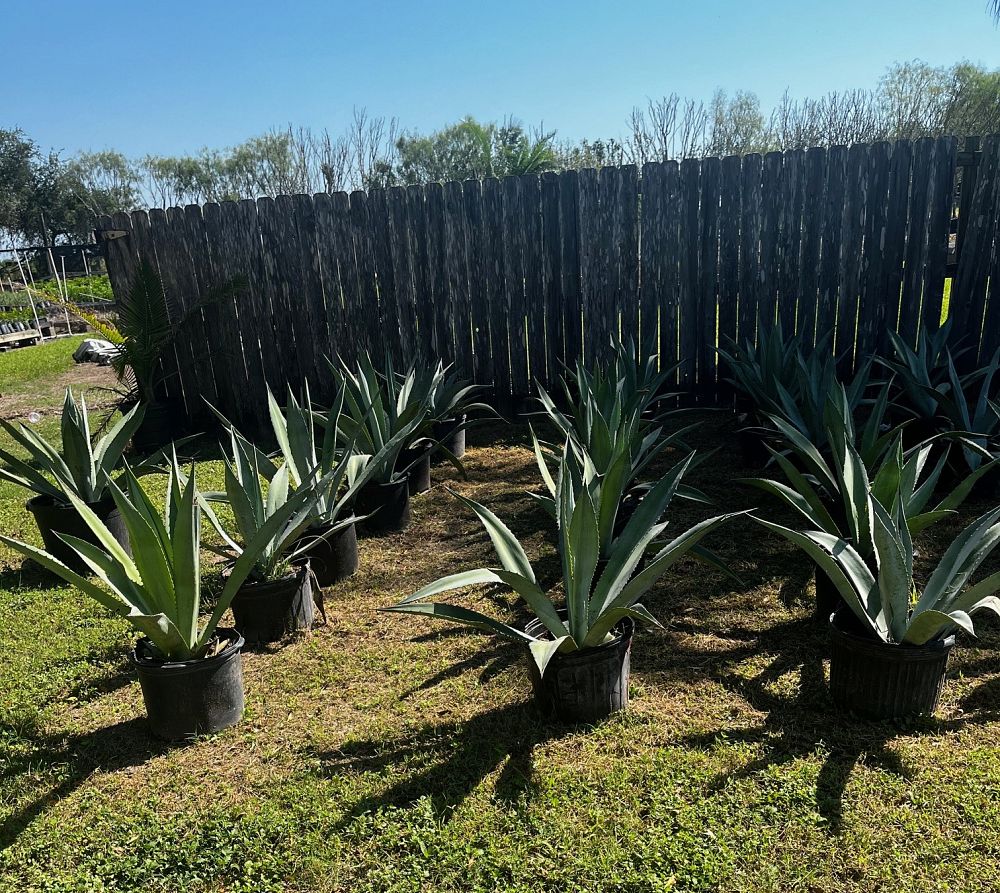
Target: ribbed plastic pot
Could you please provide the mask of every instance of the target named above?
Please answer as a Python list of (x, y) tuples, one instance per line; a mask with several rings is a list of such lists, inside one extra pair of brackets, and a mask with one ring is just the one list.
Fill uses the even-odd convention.
[(241, 650), (245, 641), (235, 630), (218, 629), (217, 634), (226, 644), (222, 651), (210, 658), (188, 661), (164, 662), (154, 659), (148, 639), (140, 639), (130, 657), (137, 670), (150, 727), (156, 737), (167, 740), (188, 739), (200, 734), (216, 733), (234, 725), (241, 719), (244, 709), (244, 697)]
[(276, 642), (295, 632), (311, 629), (314, 619), (314, 603), (309, 560), (296, 567), (296, 572), (278, 580), (259, 583), (243, 583), (231, 603), (235, 627), (249, 645)]
[(142, 422), (131, 440), (135, 449), (140, 455), (148, 455), (155, 452), (173, 440), (177, 435), (177, 416), (172, 407), (165, 403), (147, 403)]
[[(457, 458), (462, 458), (466, 451), (466, 429), (467, 415), (437, 421), (433, 427), (434, 440), (439, 442), (442, 447), (450, 452)], [(439, 452), (437, 461), (442, 461), (444, 457)]]
[[(627, 708), (630, 667), (630, 650), (635, 627), (632, 618), (625, 618), (614, 630), (616, 637), (613, 641), (597, 647), (564, 654), (555, 654), (542, 676), (532, 656), (528, 654), (528, 665), (536, 703), (543, 714), (567, 723), (582, 723), (593, 724)], [(540, 637), (546, 634), (546, 627), (538, 620), (533, 620), (524, 628), (531, 636)]]
[(408, 489), (411, 496), (427, 492), (431, 489), (431, 451), (429, 447), (408, 449), (401, 452), (399, 466), (404, 467), (410, 466), (407, 475)]
[(368, 536), (400, 531), (406, 528), (410, 521), (408, 482), (405, 477), (393, 483), (385, 484), (372, 481), (364, 485), (358, 493), (355, 508), (356, 515), (369, 515), (360, 525), (360, 531)]
[(840, 708), (870, 719), (881, 720), (900, 719), (935, 712), (943, 685), (949, 655), (955, 643), (954, 635), (923, 646), (888, 644), (855, 631), (853, 614), (848, 620), (844, 611), (830, 618), (831, 643), (830, 680), (831, 697)]
[(771, 456), (766, 447), (764, 438), (758, 431), (750, 429), (739, 429), (737, 433), (737, 439), (740, 449), (743, 466), (749, 468), (763, 468)]
[(331, 586), (351, 576), (357, 571), (359, 564), (358, 542), (356, 527), (353, 523), (328, 536), (323, 535), (330, 527), (320, 525), (309, 528), (296, 544), (296, 548), (302, 545), (309, 544), (304, 555), (309, 561), (318, 584), (322, 587)]
[[(89, 574), (90, 570), (73, 549), (60, 538), (58, 534), (68, 534), (97, 546), (101, 545), (88, 525), (72, 504), (59, 504), (51, 496), (39, 495), (28, 501), (26, 507), (34, 517), (44, 544), (45, 550), (72, 569), (82, 574)], [(109, 496), (89, 506), (105, 524), (118, 542), (131, 554), (129, 535), (123, 520), (112, 498)]]

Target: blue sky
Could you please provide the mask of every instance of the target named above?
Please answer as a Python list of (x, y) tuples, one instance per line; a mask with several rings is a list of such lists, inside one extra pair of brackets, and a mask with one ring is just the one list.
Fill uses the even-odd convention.
[(835, 3), (783, 2), (588, 2), (357, 2), (276, 0), (71, 3), (9, 0), (4, 4), (4, 94), (0, 109), (0, 127), (20, 126), (44, 146), (68, 152), (113, 147), (134, 155), (194, 151), (203, 146), (225, 147), (274, 125), (301, 124), (341, 131), (355, 106), (398, 119), (403, 127), (428, 130), (470, 114), (487, 121), (513, 114), (530, 124), (543, 123), (568, 139), (619, 135), (632, 106), (671, 92), (708, 100), (715, 88), (755, 90), (767, 108), (788, 88), (796, 96), (871, 85), (891, 62), (917, 58), (944, 65), (963, 59), (1000, 67), (1000, 33), (985, 11), (985, 0), (841, 0)]

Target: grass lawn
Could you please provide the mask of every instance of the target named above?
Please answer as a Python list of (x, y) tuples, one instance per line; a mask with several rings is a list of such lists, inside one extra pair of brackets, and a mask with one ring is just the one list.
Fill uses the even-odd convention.
[[(795, 551), (745, 524), (728, 528), (711, 541), (743, 578), (742, 587), (691, 561), (676, 567), (645, 603), (667, 628), (639, 632), (634, 645), (630, 712), (592, 729), (547, 725), (533, 711), (522, 653), (491, 638), (420, 619), (379, 614), (376, 610), (442, 574), (494, 562), (488, 538), (441, 484), (486, 502), (513, 527), (550, 581), (557, 574), (548, 519), (524, 491), (539, 484), (524, 428), (478, 430), (467, 460), (469, 480), (438, 468), (433, 492), (415, 499), (413, 526), (403, 534), (362, 541), (360, 573), (327, 592), (328, 625), (282, 647), (245, 655), (248, 712), (241, 726), (185, 747), (167, 748), (147, 735), (139, 689), (124, 656), (134, 634), (72, 590), (34, 574), (9, 550), (0, 552), (0, 888), (13, 891), (510, 891), (996, 891), (1000, 881), (1000, 624), (984, 622), (982, 636), (956, 649), (938, 718), (902, 726), (854, 721), (834, 712), (825, 686), (825, 636), (810, 618), (811, 571)], [(732, 482), (744, 473), (728, 416), (706, 413), (698, 446), (721, 448), (693, 480), (726, 508), (754, 505), (755, 496)], [(19, 492), (2, 484), (0, 529), (35, 538)], [(478, 591), (467, 600), (508, 619), (522, 615), (509, 597)], [(923, 546), (925, 564), (943, 538), (986, 507), (979, 502)], [(686, 525), (713, 510), (680, 504), (676, 525)], [(218, 480), (218, 465), (207, 463), (203, 484)]]

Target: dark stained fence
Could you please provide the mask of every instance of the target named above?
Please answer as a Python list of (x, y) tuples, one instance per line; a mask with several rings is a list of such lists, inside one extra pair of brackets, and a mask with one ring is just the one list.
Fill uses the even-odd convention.
[[(387, 351), (399, 365), (440, 356), (480, 383), (491, 385), (499, 405), (530, 393), (535, 379), (551, 386), (567, 362), (599, 360), (613, 337), (634, 338), (645, 352), (656, 351), (663, 367), (678, 364), (677, 383), (704, 403), (730, 396), (714, 350), (726, 338), (753, 339), (759, 325), (781, 324), (812, 345), (832, 329), (845, 369), (886, 346), (889, 327), (913, 342), (920, 326), (938, 327), (950, 279), (950, 317), (975, 346), (971, 360), (1000, 348), (1000, 253), (997, 249), (1000, 200), (1000, 140), (987, 136), (978, 151), (961, 151), (953, 138), (828, 148), (628, 166), (348, 193), (290, 196), (116, 215), (100, 222), (111, 283), (121, 299), (140, 260), (159, 268), (171, 304), (180, 313), (213, 286), (240, 274), (249, 285), (234, 298), (199, 312), (164, 360), (164, 396), (182, 401), (193, 423), (208, 420), (205, 399), (250, 430), (266, 424), (266, 385), (278, 393), (307, 381), (315, 399), (331, 398), (327, 357), (353, 362), (366, 350), (378, 361)], [(961, 222), (957, 261), (949, 259), (949, 240), (956, 206)], [(957, 204), (956, 179), (967, 184)]]

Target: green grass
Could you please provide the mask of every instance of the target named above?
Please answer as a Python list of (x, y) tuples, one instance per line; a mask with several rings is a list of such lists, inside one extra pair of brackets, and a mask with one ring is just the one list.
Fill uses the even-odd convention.
[(72, 336), (43, 342), (37, 345), (0, 353), (0, 394), (6, 395), (13, 391), (23, 391), (28, 384), (66, 372), (75, 366), (71, 355), (86, 336)]
[[(72, 591), (23, 569), (14, 552), (0, 549), (0, 891), (353, 891), (627, 891), (993, 891), (1000, 888), (1000, 662), (1000, 625), (986, 623), (979, 641), (964, 640), (954, 657), (938, 718), (902, 725), (863, 723), (835, 713), (825, 687), (825, 636), (810, 620), (810, 570), (795, 552), (744, 524), (713, 540), (745, 581), (738, 587), (697, 563), (678, 566), (646, 603), (667, 629), (641, 631), (634, 644), (631, 711), (596, 728), (564, 728), (543, 722), (532, 709), (523, 654), (486, 636), (376, 611), (438, 575), (492, 561), (488, 539), (440, 484), (485, 501), (513, 525), (543, 574), (555, 574), (547, 517), (523, 491), (538, 484), (524, 429), (482, 431), (468, 456), (469, 481), (438, 468), (434, 491), (414, 500), (414, 524), (403, 534), (362, 542), (362, 569), (326, 594), (329, 623), (306, 638), (244, 656), (248, 712), (241, 726), (185, 747), (167, 748), (148, 737), (141, 697), (124, 655), (134, 634)], [(743, 473), (728, 420), (706, 413), (700, 447), (722, 447), (694, 481), (721, 504), (743, 506), (751, 496), (732, 483)], [(33, 536), (16, 490), (0, 485), (0, 530)], [(480, 593), (469, 601), (508, 619), (518, 616), (516, 604)], [(674, 515), (678, 529), (713, 510), (686, 505)], [(205, 484), (217, 479), (218, 464), (205, 463)], [(922, 543), (927, 556), (940, 549), (938, 535)], [(952, 531), (983, 505), (972, 505)]]

